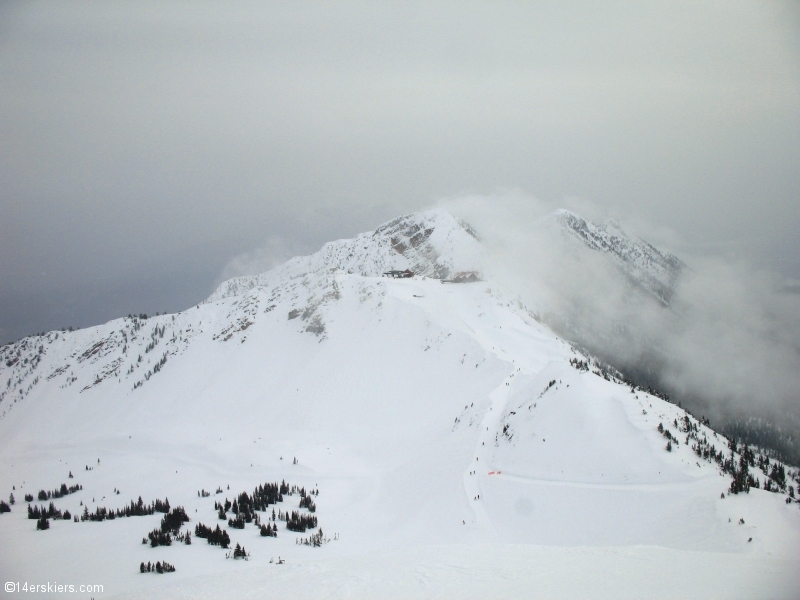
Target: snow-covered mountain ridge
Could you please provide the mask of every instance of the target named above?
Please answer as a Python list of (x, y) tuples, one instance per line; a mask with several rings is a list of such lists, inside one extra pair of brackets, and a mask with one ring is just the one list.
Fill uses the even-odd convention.
[[(368, 555), (376, 573), (384, 551), (411, 557), (409, 548), (487, 549), (498, 570), (525, 545), (577, 548), (598, 560), (607, 547), (663, 548), (675, 553), (703, 553), (695, 578), (710, 577), (727, 591), (792, 590), (800, 516), (794, 492), (798, 473), (787, 466), (748, 454), (676, 406), (632, 384), (553, 333), (513, 293), (492, 281), (442, 285), (457, 271), (481, 271), (486, 258), (476, 233), (443, 210), (404, 216), (368, 233), (331, 243), (314, 255), (296, 258), (270, 272), (224, 282), (206, 302), (174, 315), (123, 318), (89, 329), (29, 337), (1, 349), (0, 481), (18, 500), (0, 520), (3, 537), (18, 542), (0, 555), (10, 578), (104, 579), (114, 595), (144, 595), (164, 584), (138, 572), (140, 562), (164, 560), (176, 565), (174, 595), (202, 596), (208, 573), (232, 582), (226, 596), (242, 596), (235, 583), (244, 577), (259, 589), (295, 592), (323, 561), (345, 571)], [(214, 504), (265, 482), (284, 480), (320, 492), (314, 499), (320, 526), (331, 541), (320, 548), (304, 547), (281, 522), (277, 538), (263, 537), (251, 522), (240, 529), (220, 524), (252, 554), (247, 563), (224, 560), (224, 552), (197, 539), (191, 546), (156, 547), (140, 544), (162, 515), (140, 516), (99, 523), (54, 521), (48, 531), (36, 531), (23, 509), (23, 494), (57, 488), (71, 473), (83, 489), (53, 502), (76, 515), (102, 507), (119, 508), (131, 500), (165, 498), (186, 508), (190, 528), (220, 522)], [(613, 256), (627, 256), (656, 280), (667, 272), (634, 240)], [(288, 494), (275, 510), (309, 512)], [(386, 595), (405, 596), (401, 583), (386, 574)], [(415, 275), (404, 280), (381, 277), (385, 271), (410, 269)], [(286, 557), (288, 569), (278, 577), (269, 558)], [(638, 569), (649, 550), (637, 550), (629, 564)], [(346, 585), (333, 589), (316, 580), (332, 596), (348, 596)], [(606, 238), (592, 228), (592, 235), (613, 249), (617, 233)], [(423, 578), (435, 580), (440, 567), (433, 565)], [(760, 560), (785, 560), (765, 570)], [(62, 560), (65, 555), (86, 557), (86, 562)], [(447, 564), (447, 551), (432, 560)], [(680, 589), (678, 595), (692, 597), (693, 589)], [(209, 498), (198, 491), (221, 490)]]
[[(264, 274), (234, 278), (222, 283), (203, 304), (207, 305), (233, 298), (242, 298), (231, 304), (219, 304), (225, 310), (213, 339), (227, 340), (252, 325), (262, 302), (267, 310), (288, 298), (309, 333), (324, 334), (324, 324), (317, 310), (320, 305), (338, 298), (337, 274), (377, 277), (388, 271), (409, 269), (418, 276), (442, 280), (458, 272), (480, 270), (486, 258), (474, 229), (443, 210), (431, 210), (394, 219), (373, 231), (361, 234), (352, 239), (327, 243), (318, 253), (295, 258)], [(186, 327), (174, 328), (175, 316), (162, 316), (146, 320), (152, 327), (144, 334), (145, 320), (132, 316), (80, 332), (50, 332), (42, 336), (32, 336), (0, 348), (0, 375), (5, 375), (6, 387), (0, 393), (0, 416), (42, 380), (42, 370), (47, 381), (60, 377), (64, 386), (77, 384), (76, 376), (66, 374), (74, 362), (97, 366), (87, 380), (82, 380), (81, 391), (91, 388), (115, 376), (140, 386), (163, 367), (166, 359), (183, 351), (201, 326), (186, 320)], [(663, 301), (668, 299), (682, 265), (676, 257), (660, 252), (645, 242), (635, 241), (620, 230), (609, 225), (595, 226), (567, 210), (559, 210), (544, 220), (561, 232), (574, 236), (591, 249), (605, 253), (634, 280)], [(147, 355), (160, 343), (162, 350), (156, 361), (145, 355), (151, 368), (144, 370), (137, 354), (135, 362), (126, 360), (130, 346)], [(46, 345), (51, 358), (43, 362), (50, 368), (38, 368), (46, 353)], [(267, 296), (247, 294), (257, 289), (268, 290)], [(87, 339), (84, 347), (74, 348), (83, 338)], [(57, 359), (52, 353), (58, 347)]]
[(589, 248), (604, 253), (637, 285), (648, 291), (666, 306), (672, 296), (679, 276), (685, 265), (676, 256), (659, 250), (645, 241), (631, 236), (624, 231), (619, 223), (612, 219), (600, 225), (596, 225), (569, 211), (561, 209), (552, 214), (549, 218), (559, 224), (564, 232), (569, 234)]
[(431, 210), (394, 219), (374, 231), (361, 234), (352, 239), (326, 243), (319, 252), (309, 256), (297, 257), (265, 274), (235, 278), (221, 284), (208, 300), (212, 302), (278, 280), (295, 278), (312, 274), (321, 275), (333, 272), (342, 272), (369, 277), (378, 277), (390, 270), (410, 270), (420, 276), (444, 280), (455, 272), (473, 268), (480, 260), (481, 251), (473, 229), (443, 210)]

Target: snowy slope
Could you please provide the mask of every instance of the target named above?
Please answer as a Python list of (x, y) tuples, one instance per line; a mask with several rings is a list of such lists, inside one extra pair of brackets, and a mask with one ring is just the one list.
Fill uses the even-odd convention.
[[(677, 407), (631, 384), (560, 339), (509, 291), (490, 281), (443, 285), (456, 271), (482, 271), (486, 258), (473, 231), (442, 210), (404, 216), (354, 239), (331, 242), (314, 255), (296, 258), (266, 274), (226, 281), (206, 302), (174, 315), (120, 319), (90, 329), (31, 337), (0, 349), (0, 482), (18, 501), (0, 520), (3, 538), (15, 540), (0, 551), (0, 565), (7, 580), (101, 583), (107, 596), (264, 596), (320, 592), (332, 597), (516, 595), (540, 585), (554, 596), (748, 597), (765, 588), (774, 597), (792, 597), (797, 584), (800, 513), (787, 488), (729, 495), (731, 477), (716, 459), (696, 455), (693, 445), (731, 456), (727, 441)], [(84, 489), (52, 502), (76, 515), (99, 506), (119, 508), (140, 496), (184, 506), (192, 521), (186, 527), (220, 524), (251, 553), (249, 561), (225, 560), (225, 552), (195, 537), (191, 545), (151, 548), (140, 540), (159, 524), (162, 514), (95, 522), (51, 521), (51, 529), (39, 532), (25, 514), (24, 494), (57, 488), (63, 482)], [(331, 541), (318, 549), (296, 544), (299, 535), (280, 525), (278, 538), (261, 537), (253, 523), (238, 531), (218, 520), (214, 504), (265, 482), (283, 481), (321, 491), (315, 499), (320, 526)], [(169, 560), (178, 570), (166, 575), (139, 574), (139, 563)], [(417, 274), (411, 279), (382, 278), (384, 271), (408, 269)], [(665, 274), (642, 258), (637, 264), (659, 282)], [(299, 510), (297, 493), (277, 505), (276, 510)], [(606, 579), (610, 569), (637, 573), (633, 580)], [(755, 466), (749, 471), (763, 489), (770, 474)], [(588, 574), (581, 583), (569, 575), (575, 568)], [(526, 561), (537, 561), (538, 570), (525, 570)], [(269, 563), (280, 555), (287, 564)]]

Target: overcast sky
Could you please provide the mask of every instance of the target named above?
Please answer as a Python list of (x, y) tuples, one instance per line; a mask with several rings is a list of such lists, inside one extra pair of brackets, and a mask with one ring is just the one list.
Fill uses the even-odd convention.
[(178, 311), (206, 297), (234, 259), (253, 250), (280, 258), (317, 249), (322, 243), (373, 228), (394, 216), (429, 206), (441, 198), (514, 189), (553, 207), (564, 205), (673, 233), (674, 251), (722, 253), (800, 280), (800, 11), (797, 4), (743, 3), (466, 3), (209, 3), (146, 2), (80, 3), (0, 3), (0, 343), (47, 329), (94, 324), (132, 312)]

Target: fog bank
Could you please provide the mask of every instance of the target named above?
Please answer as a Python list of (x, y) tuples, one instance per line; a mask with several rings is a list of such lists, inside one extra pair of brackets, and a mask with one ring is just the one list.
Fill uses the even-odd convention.
[[(750, 419), (750, 428), (766, 426), (784, 438), (791, 437), (796, 451), (800, 409), (800, 298), (796, 283), (742, 261), (719, 255), (691, 251), (676, 234), (649, 226), (644, 222), (627, 223), (623, 216), (615, 215), (630, 236), (652, 234), (661, 241), (671, 241), (673, 247), (659, 248), (676, 255), (685, 263), (667, 307), (636, 285), (601, 252), (593, 251), (558, 228), (546, 215), (554, 208), (518, 193), (485, 197), (454, 198), (443, 201), (444, 206), (476, 228), (490, 256), (483, 270), (519, 293), (526, 303), (557, 331), (638, 380), (666, 391), (692, 411), (704, 414), (725, 428)], [(596, 223), (604, 221), (602, 211), (584, 205)]]

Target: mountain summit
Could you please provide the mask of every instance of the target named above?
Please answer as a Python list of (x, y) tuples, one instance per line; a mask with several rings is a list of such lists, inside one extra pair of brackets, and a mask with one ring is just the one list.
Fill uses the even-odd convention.
[(454, 273), (472, 268), (480, 261), (481, 249), (474, 230), (444, 210), (432, 210), (396, 218), (373, 231), (361, 234), (352, 239), (326, 243), (319, 252), (309, 256), (297, 257), (265, 274), (235, 278), (221, 284), (207, 301), (211, 302), (280, 280), (309, 275), (322, 276), (333, 273), (355, 274), (364, 277), (380, 277), (383, 273), (394, 270), (401, 271), (408, 269), (418, 276), (444, 280)]
[[(789, 596), (797, 589), (796, 550), (800, 532), (797, 470), (724, 438), (706, 423), (557, 336), (517, 294), (487, 276), (489, 257), (475, 230), (441, 209), (401, 217), (352, 239), (332, 242), (313, 255), (293, 259), (264, 274), (227, 280), (205, 302), (174, 315), (130, 316), (84, 330), (29, 337), (1, 348), (0, 479), (17, 501), (0, 519), (5, 548), (2, 558), (9, 580), (101, 581), (117, 595), (240, 596), (248, 592), (296, 596), (315, 589), (333, 597), (360, 596), (520, 595), (549, 580), (554, 596), (594, 595), (610, 564), (636, 574), (636, 578), (616, 577), (603, 589), (616, 596)], [(598, 227), (564, 210), (548, 217), (568, 239), (604, 255), (663, 303), (682, 266), (679, 260), (607, 224)], [(150, 577), (147, 564), (174, 565), (176, 572)], [(578, 570), (588, 574), (582, 585), (571, 576)]]

